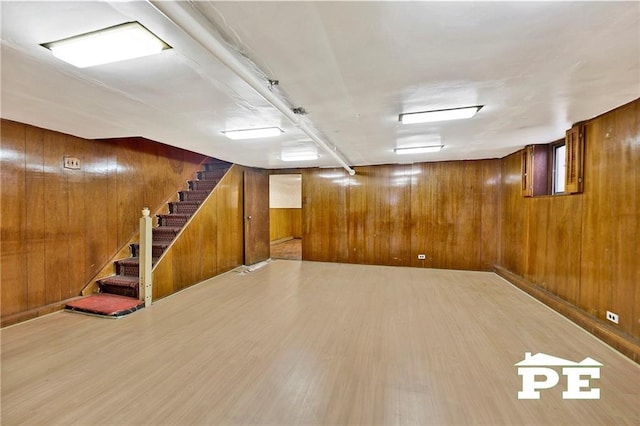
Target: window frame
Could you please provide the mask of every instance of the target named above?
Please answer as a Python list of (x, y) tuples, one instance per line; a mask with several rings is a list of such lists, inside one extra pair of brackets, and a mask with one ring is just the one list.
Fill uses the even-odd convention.
[[(564, 138), (555, 142), (549, 144), (549, 154), (551, 158), (550, 165), (550, 179), (551, 183), (550, 188), (549, 195), (562, 195), (567, 193), (566, 191), (566, 142)], [(565, 154), (562, 155), (561, 160), (563, 163), (563, 172), (561, 176), (558, 176), (558, 159), (557, 150), (561, 148), (565, 148)], [(558, 191), (555, 189), (559, 178), (563, 185), (563, 191)]]
[[(565, 138), (545, 144), (534, 144), (525, 146), (521, 151), (521, 192), (523, 197), (554, 196), (572, 195), (582, 193), (584, 189), (584, 162), (587, 126), (582, 122), (575, 124), (566, 131)], [(565, 146), (564, 165), (564, 176), (558, 176), (557, 148)], [(556, 191), (556, 179), (564, 179), (564, 192)]]

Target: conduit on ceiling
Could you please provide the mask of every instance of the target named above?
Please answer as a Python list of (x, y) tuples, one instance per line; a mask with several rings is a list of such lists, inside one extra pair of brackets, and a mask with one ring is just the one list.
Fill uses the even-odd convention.
[(189, 2), (172, 2), (153, 0), (148, 0), (151, 5), (185, 33), (216, 57), (226, 66), (264, 98), (271, 105), (278, 110), (297, 127), (332, 157), (351, 175), (355, 175), (355, 172), (336, 150), (332, 147), (308, 125), (305, 119), (293, 112), (289, 105), (278, 96), (268, 89), (268, 85), (238, 59), (239, 58), (206, 28), (213, 25), (192, 7)]

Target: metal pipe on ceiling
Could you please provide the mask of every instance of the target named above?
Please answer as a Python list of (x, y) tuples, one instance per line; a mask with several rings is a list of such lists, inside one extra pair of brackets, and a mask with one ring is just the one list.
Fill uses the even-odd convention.
[(305, 119), (293, 112), (290, 106), (270, 90), (267, 82), (261, 79), (238, 59), (239, 58), (206, 28), (212, 24), (198, 12), (194, 10), (190, 2), (180, 2), (152, 0), (147, 0), (151, 5), (184, 32), (217, 58), (250, 86), (270, 104), (279, 111), (297, 127), (332, 157), (351, 175), (355, 175), (355, 172), (336, 150), (329, 145), (320, 135), (308, 126)]

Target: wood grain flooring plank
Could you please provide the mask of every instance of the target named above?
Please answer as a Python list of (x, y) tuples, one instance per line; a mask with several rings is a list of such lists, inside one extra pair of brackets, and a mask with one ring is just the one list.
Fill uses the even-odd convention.
[[(357, 425), (390, 424), (639, 424), (640, 367), (492, 273), (277, 260), (250, 273), (231, 272), (201, 283), (120, 320), (108, 320), (61, 312), (2, 330), (2, 424), (200, 424)], [(541, 352), (575, 361), (589, 356), (603, 363), (601, 378), (592, 383), (601, 389), (601, 400), (567, 401), (561, 399), (562, 386), (543, 391), (541, 400), (518, 401), (521, 379), (514, 364), (522, 360), (526, 352)], [(131, 351), (127, 357), (114, 357), (123, 347)]]

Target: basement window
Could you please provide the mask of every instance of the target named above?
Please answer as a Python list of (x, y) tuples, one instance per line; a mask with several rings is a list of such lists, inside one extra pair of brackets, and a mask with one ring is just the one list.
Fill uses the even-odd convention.
[(526, 197), (582, 193), (583, 186), (584, 148), (585, 144), (586, 126), (579, 122), (566, 132), (565, 138), (549, 144), (528, 145), (521, 151), (522, 183), (522, 195)]

